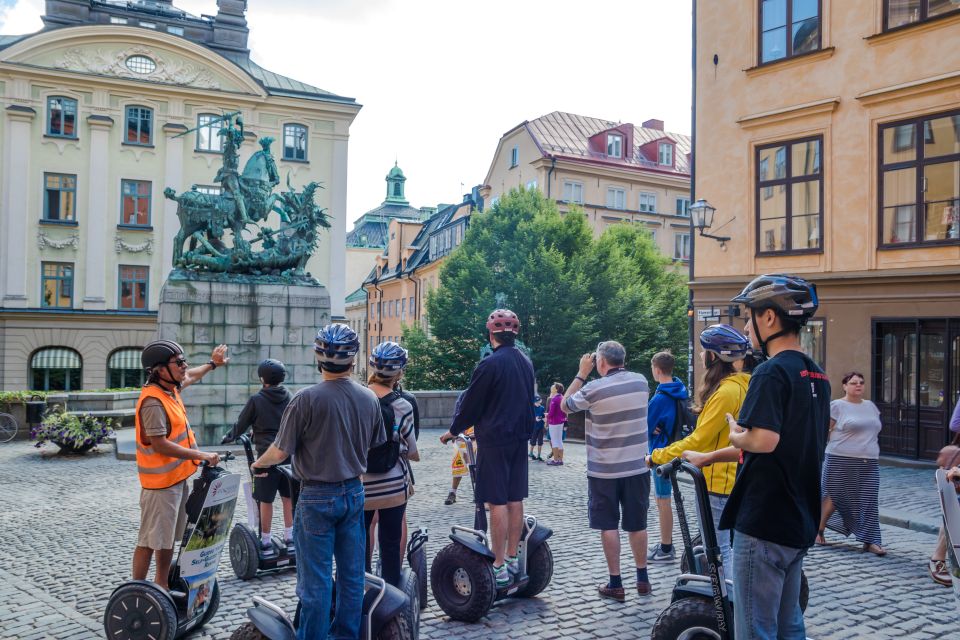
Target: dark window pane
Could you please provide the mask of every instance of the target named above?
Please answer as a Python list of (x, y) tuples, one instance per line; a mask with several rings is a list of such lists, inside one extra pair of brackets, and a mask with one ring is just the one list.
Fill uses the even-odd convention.
[(892, 334), (888, 334), (883, 337), (882, 350), (882, 401), (886, 403), (893, 403), (895, 396), (895, 377), (897, 372), (896, 367), (896, 337)]
[(60, 220), (60, 191), (53, 189), (47, 189), (47, 209), (45, 218), (49, 220)]
[(945, 336), (940, 333), (923, 333), (920, 338), (919, 404), (925, 407), (938, 408), (943, 406), (945, 395)]
[(920, 15), (921, 0), (887, 0), (888, 4), (887, 21), (887, 27), (892, 28), (919, 21)]
[(933, 17), (954, 11), (960, 10), (960, 4), (955, 0), (929, 0), (929, 3), (927, 13), (928, 17)]
[(764, 0), (761, 4), (761, 25), (762, 31), (768, 31), (777, 27), (785, 26), (787, 19), (786, 14), (787, 0)]
[(792, 54), (796, 55), (813, 51), (819, 50), (819, 18), (814, 17), (800, 22), (794, 22), (792, 36)]

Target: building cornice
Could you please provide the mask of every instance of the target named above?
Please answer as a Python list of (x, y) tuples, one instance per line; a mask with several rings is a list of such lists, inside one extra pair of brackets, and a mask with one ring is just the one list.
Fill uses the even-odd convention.
[(743, 116), (736, 121), (743, 129), (748, 129), (777, 123), (818, 114), (831, 113), (836, 110), (840, 102), (839, 96), (825, 99), (781, 108), (760, 113)]
[(933, 93), (940, 93), (960, 89), (960, 70), (947, 73), (871, 90), (857, 95), (856, 99), (865, 105), (870, 105)]
[[(607, 163), (593, 162), (586, 159), (576, 159), (563, 156), (556, 156), (555, 170), (569, 171), (583, 173), (612, 180), (619, 180), (631, 182), (646, 181), (661, 183), (683, 189), (689, 189), (690, 183), (690, 175), (665, 172), (640, 167), (624, 166)], [(545, 170), (550, 168), (553, 158), (544, 156), (530, 163), (533, 168), (540, 170)]]

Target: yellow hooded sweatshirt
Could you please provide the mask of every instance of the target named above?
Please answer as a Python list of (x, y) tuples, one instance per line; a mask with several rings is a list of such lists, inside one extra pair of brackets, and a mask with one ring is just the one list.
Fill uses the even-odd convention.
[[(724, 378), (717, 389), (708, 399), (697, 420), (696, 428), (690, 435), (663, 448), (654, 450), (651, 454), (654, 464), (664, 464), (681, 455), (683, 451), (689, 450), (707, 453), (729, 447), (729, 428), (724, 414), (729, 413), (737, 418), (745, 396), (750, 378), (748, 373), (737, 373)], [(703, 469), (709, 493), (729, 495), (732, 490), (736, 476), (737, 463), (717, 463)]]

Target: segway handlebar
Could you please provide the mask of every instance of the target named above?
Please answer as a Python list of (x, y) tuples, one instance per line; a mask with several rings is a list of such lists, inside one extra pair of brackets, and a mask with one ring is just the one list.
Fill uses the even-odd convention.
[(473, 438), (464, 434), (459, 434), (457, 437), (458, 442), (464, 443), (466, 454), (466, 461), (468, 465), (475, 465), (476, 461), (476, 455), (473, 443)]
[[(218, 453), (221, 462), (225, 462), (229, 461), (234, 460), (236, 456), (230, 451), (226, 451)], [(202, 468), (210, 466), (206, 460), (201, 461), (199, 466)]]

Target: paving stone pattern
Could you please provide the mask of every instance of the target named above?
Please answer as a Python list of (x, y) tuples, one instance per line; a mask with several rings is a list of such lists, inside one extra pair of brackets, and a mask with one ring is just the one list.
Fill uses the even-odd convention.
[[(139, 516), (137, 479), (133, 462), (117, 461), (109, 450), (82, 458), (45, 457), (28, 443), (0, 444), (0, 529), (6, 533), (0, 553), (0, 639), (102, 638), (102, 610), (113, 588), (128, 578)], [(552, 582), (539, 598), (500, 602), (484, 620), (472, 626), (448, 620), (432, 600), (423, 617), (420, 636), (426, 640), (445, 638), (648, 638), (657, 615), (669, 602), (670, 589), (679, 570), (677, 564), (651, 567), (654, 596), (642, 598), (631, 592), (625, 605), (599, 600), (594, 587), (607, 578), (598, 535), (587, 528), (584, 446), (567, 444), (567, 465), (557, 468), (531, 463), (529, 511), (555, 530), (550, 542), (557, 566)], [(833, 546), (812, 549), (805, 564), (812, 591), (806, 619), (810, 638), (941, 638), (955, 632), (957, 615), (949, 590), (933, 583), (926, 574), (926, 560), (936, 539), (927, 533), (883, 525), (887, 558), (858, 553), (859, 545), (828, 534)], [(469, 484), (465, 481), (457, 504), (446, 508), (442, 503), (448, 489), (451, 448), (439, 444), (437, 429), (421, 432), (422, 461), (417, 465), (417, 492), (409, 506), (409, 523), (430, 528), (429, 559), (445, 544), (450, 525), (472, 523)], [(235, 578), (225, 555), (220, 571), (222, 598), (220, 610), (209, 626), (191, 637), (225, 639), (246, 619), (244, 611), (253, 595), (265, 596), (292, 611), (295, 583), (292, 571), (241, 582)], [(895, 497), (899, 509), (937, 502), (921, 488), (932, 484), (929, 471), (897, 470), (883, 486), (904, 491)], [(630, 590), (635, 584), (628, 548), (624, 540), (624, 581)], [(650, 510), (651, 539), (657, 539), (656, 508)], [(245, 505), (240, 500), (236, 519), (245, 519)], [(242, 465), (234, 462), (232, 467), (243, 474)]]

